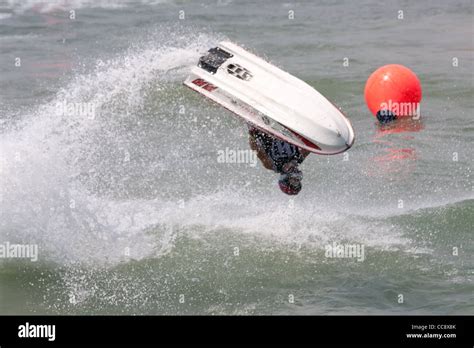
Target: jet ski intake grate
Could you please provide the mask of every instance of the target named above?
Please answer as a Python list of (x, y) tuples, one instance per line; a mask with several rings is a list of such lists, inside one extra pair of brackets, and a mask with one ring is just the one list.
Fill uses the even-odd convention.
[(199, 61), (198, 66), (207, 71), (213, 74), (217, 73), (217, 70), (225, 61), (233, 56), (233, 55), (223, 50), (218, 47), (216, 47), (209, 50), (207, 55), (200, 57)]

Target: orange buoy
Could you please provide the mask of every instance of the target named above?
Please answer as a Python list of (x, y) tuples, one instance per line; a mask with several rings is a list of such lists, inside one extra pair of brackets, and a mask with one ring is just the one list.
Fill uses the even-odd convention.
[(380, 122), (384, 123), (400, 117), (415, 117), (420, 115), (420, 111), (419, 104), (422, 98), (422, 93), (421, 84), (415, 73), (406, 67), (398, 64), (389, 64), (381, 67), (371, 74), (366, 83), (364, 93), (366, 102), (369, 109)]

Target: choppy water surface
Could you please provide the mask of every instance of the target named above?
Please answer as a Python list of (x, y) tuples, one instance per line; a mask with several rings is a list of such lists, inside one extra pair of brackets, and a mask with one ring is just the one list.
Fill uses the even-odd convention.
[[(474, 201), (472, 175), (474, 129), (473, 116), (473, 40), (472, 1), (381, 2), (326, 1), (322, 2), (168, 1), (0, 1), (0, 243), (38, 244), (39, 261), (0, 259), (0, 314), (40, 313), (229, 314), (474, 314), (473, 259)], [(249, 148), (245, 126), (228, 112), (209, 103), (181, 85), (189, 69), (205, 51), (223, 39), (233, 40), (314, 86), (342, 109), (355, 126), (356, 143), (347, 156), (309, 156), (302, 166), (304, 174), (303, 191), (296, 197), (285, 196), (277, 189), (277, 177), (259, 165), (218, 163), (218, 150)], [(423, 85), (422, 122), (414, 126), (397, 125), (388, 130), (377, 127), (362, 98), (365, 80), (374, 69), (389, 62), (406, 65), (417, 73)], [(365, 260), (327, 258), (325, 246), (334, 242), (364, 246)], [(67, 112), (58, 113), (58, 104), (84, 107)], [(289, 11), (294, 11), (294, 20), (288, 19)], [(405, 19), (396, 19), (401, 9)], [(346, 56), (350, 66), (342, 66)]]

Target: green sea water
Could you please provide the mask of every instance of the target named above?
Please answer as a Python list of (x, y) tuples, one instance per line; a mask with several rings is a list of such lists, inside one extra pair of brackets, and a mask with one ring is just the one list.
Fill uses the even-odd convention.
[[(0, 2), (0, 242), (38, 245), (38, 260), (0, 258), (0, 314), (474, 314), (474, 263), (473, 252), (474, 200), (472, 175), (474, 130), (473, 113), (473, 12), (471, 0), (403, 2), (347, 1), (261, 1), (138, 1)], [(219, 150), (249, 150), (246, 127), (230, 113), (206, 101), (181, 85), (189, 70), (203, 53), (223, 39), (234, 41), (310, 84), (342, 109), (354, 126), (357, 141), (348, 153), (335, 156), (310, 155), (301, 167), (304, 174), (303, 191), (296, 197), (284, 196), (278, 188), (276, 175), (257, 165), (218, 162)], [(369, 74), (380, 66), (392, 63), (403, 64), (415, 71), (423, 84), (422, 121), (385, 128), (378, 126), (364, 103), (364, 86)], [(327, 257), (327, 246), (335, 244), (364, 246), (364, 259)], [(63, 104), (93, 107), (94, 114), (56, 111)]]

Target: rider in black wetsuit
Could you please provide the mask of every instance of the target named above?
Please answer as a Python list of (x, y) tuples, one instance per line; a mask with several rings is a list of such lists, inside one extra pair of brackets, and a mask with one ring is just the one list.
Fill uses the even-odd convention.
[(285, 193), (291, 195), (295, 195), (299, 193), (302, 187), (301, 181), (302, 179), (302, 172), (298, 169), (298, 165), (301, 164), (309, 153), (308, 151), (301, 149), (294, 145), (273, 137), (249, 125), (249, 137), (250, 147), (257, 152), (257, 156), (261, 161), (265, 168), (272, 170), (280, 174), (279, 183), (280, 189)]

